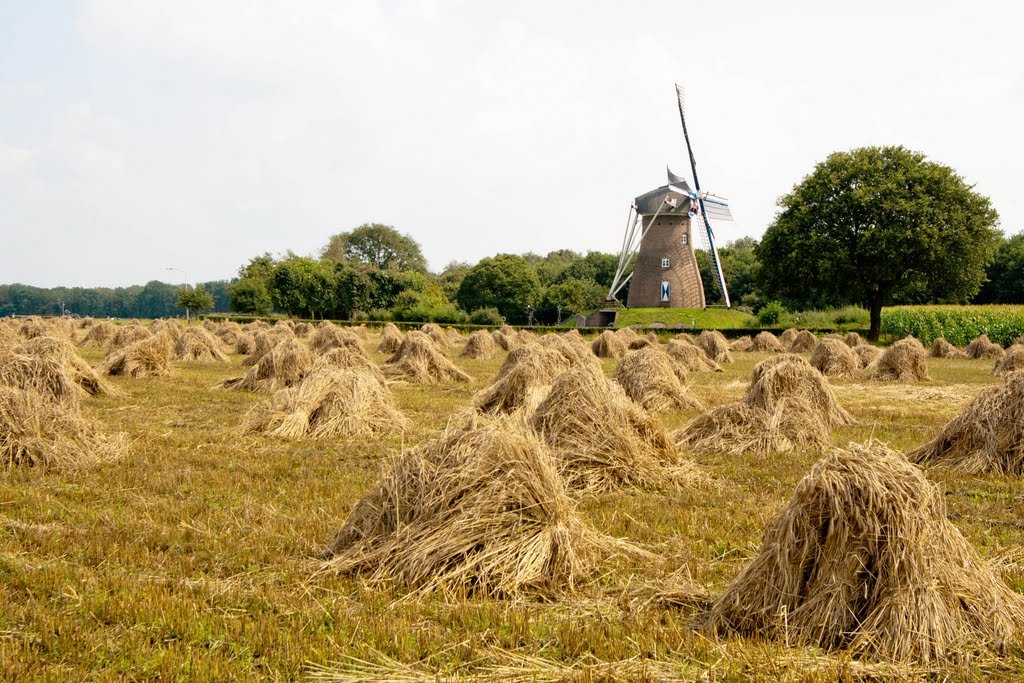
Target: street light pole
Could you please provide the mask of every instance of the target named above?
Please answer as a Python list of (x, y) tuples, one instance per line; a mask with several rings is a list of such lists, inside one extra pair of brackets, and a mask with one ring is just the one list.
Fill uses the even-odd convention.
[[(182, 273), (184, 278), (184, 286), (187, 292), (189, 289), (189, 284), (187, 274), (184, 270), (179, 268), (173, 267), (166, 267), (165, 270), (177, 271)], [(185, 307), (186, 313), (186, 323), (188, 324), (190, 321), (190, 314), (189, 307), (187, 306)]]

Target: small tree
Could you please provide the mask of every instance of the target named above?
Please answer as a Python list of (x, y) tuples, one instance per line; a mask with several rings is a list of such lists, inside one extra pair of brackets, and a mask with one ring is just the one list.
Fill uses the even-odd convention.
[(195, 310), (198, 316), (202, 311), (213, 309), (214, 305), (214, 300), (211, 294), (197, 284), (194, 288), (190, 289), (186, 286), (178, 290), (178, 297), (177, 302), (179, 307), (186, 309), (186, 320), (190, 317), (189, 313), (190, 309)]
[(768, 294), (804, 301), (817, 298), (836, 303), (867, 303), (870, 313), (869, 339), (878, 339), (882, 306), (903, 295), (925, 291), (931, 300), (966, 301), (978, 291), (996, 246), (998, 216), (987, 198), (979, 194), (950, 168), (927, 160), (923, 154), (900, 147), (872, 147), (832, 154), (780, 201), (781, 210), (755, 251), (760, 263), (760, 278)]
[(260, 315), (270, 314), (273, 306), (267, 281), (257, 277), (244, 277), (228, 286), (228, 294), (233, 312), (250, 313)]
[(400, 233), (394, 227), (376, 223), (362, 225), (350, 231), (333, 235), (321, 253), (322, 258), (335, 262), (352, 262), (385, 270), (390, 269), (426, 272), (426, 261), (422, 253), (420, 245), (410, 235)]
[(510, 321), (524, 321), (527, 317), (527, 307), (535, 306), (539, 302), (541, 290), (540, 283), (535, 272), (523, 257), (509, 254), (500, 254), (492, 258), (484, 258), (466, 274), (460, 285), (457, 296), (459, 304), (465, 311), (472, 311), (483, 308), (495, 308)]

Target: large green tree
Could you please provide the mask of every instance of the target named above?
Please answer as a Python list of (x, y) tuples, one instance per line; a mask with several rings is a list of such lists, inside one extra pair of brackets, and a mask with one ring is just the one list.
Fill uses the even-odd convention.
[(521, 322), (527, 318), (527, 307), (534, 307), (540, 302), (541, 286), (536, 273), (522, 256), (507, 254), (500, 254), (494, 257), (484, 258), (467, 273), (460, 284), (457, 297), (460, 306), (466, 311), (488, 308), (495, 308), (511, 322)]
[(314, 319), (317, 313), (323, 314), (334, 309), (335, 299), (333, 272), (328, 270), (321, 262), (309, 258), (290, 255), (274, 267), (271, 279), (271, 297), (276, 307), (292, 315), (302, 314)]
[(998, 215), (988, 199), (979, 194), (949, 167), (927, 160), (924, 154), (899, 147), (870, 147), (832, 154), (780, 200), (780, 211), (755, 251), (761, 264), (760, 279), (768, 296), (830, 298), (841, 303), (866, 303), (870, 311), (870, 339), (878, 339), (881, 308), (906, 292), (926, 290), (933, 300), (966, 301), (978, 291), (998, 240)]
[[(756, 291), (755, 279), (759, 266), (756, 254), (757, 241), (750, 237), (744, 237), (733, 241), (718, 250), (720, 262), (732, 303), (749, 306), (757, 308), (759, 301)], [(709, 303), (721, 299), (720, 286), (717, 273), (714, 268), (708, 252), (703, 250), (695, 250), (695, 256), (701, 276), (706, 299)]]
[(426, 260), (423, 255), (419, 243), (407, 234), (402, 234), (392, 226), (376, 223), (368, 223), (349, 231), (333, 235), (321, 253), (322, 258), (339, 263), (347, 262), (375, 267), (382, 270), (391, 269), (406, 271), (426, 272)]
[(212, 294), (207, 291), (199, 284), (192, 288), (184, 287), (178, 290), (177, 299), (178, 306), (186, 310), (186, 316), (188, 319), (190, 310), (195, 312), (196, 315), (200, 315), (203, 311), (213, 309), (215, 303)]
[(987, 279), (975, 299), (975, 303), (1024, 303), (1024, 234), (1018, 234), (1000, 242), (993, 261), (986, 272)]

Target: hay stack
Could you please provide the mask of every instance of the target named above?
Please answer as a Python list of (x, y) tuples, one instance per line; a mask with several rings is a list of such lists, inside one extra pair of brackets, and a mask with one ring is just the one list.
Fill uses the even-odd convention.
[(230, 360), (221, 349), (220, 342), (206, 329), (202, 327), (190, 327), (181, 334), (174, 346), (174, 359), (182, 361), (203, 362), (215, 362), (226, 363)]
[(697, 346), (696, 342), (693, 336), (687, 333), (680, 333), (675, 335), (671, 341), (676, 341), (687, 344), (693, 346)]
[(538, 335), (532, 331), (526, 330), (519, 330), (516, 336), (516, 340), (519, 345), (536, 343), (538, 340)]
[(174, 344), (166, 334), (159, 334), (147, 337), (122, 347), (112, 347), (103, 363), (98, 366), (97, 370), (100, 374), (124, 376), (136, 378), (166, 376), (172, 373), (171, 358)]
[(577, 344), (571, 342), (561, 335), (553, 334), (546, 334), (541, 336), (536, 345), (558, 352), (571, 364), (580, 363), (599, 363), (589, 346), (585, 342)]
[(715, 362), (709, 358), (701, 348), (692, 343), (682, 341), (677, 337), (669, 342), (665, 350), (669, 357), (687, 371), (709, 371), (722, 372), (722, 368)]
[(496, 344), (503, 350), (509, 353), (519, 345), (515, 334), (509, 335), (500, 330), (492, 332), (492, 337)]
[(883, 352), (876, 365), (876, 369), (872, 377), (873, 379), (902, 382), (911, 382), (929, 379), (926, 360), (926, 353), (923, 346), (917, 339), (907, 338), (896, 342)]
[(242, 328), (238, 323), (231, 321), (227, 321), (216, 327), (212, 332), (226, 347), (233, 348), (237, 345), (239, 339), (242, 335), (246, 334)]
[(730, 352), (748, 352), (753, 350), (753, 342), (750, 335), (745, 335), (736, 339), (729, 343), (729, 348)]
[(153, 335), (163, 333), (175, 343), (179, 340), (186, 328), (181, 322), (175, 319), (158, 319), (151, 324), (150, 331)]
[(371, 359), (362, 348), (356, 349), (346, 346), (342, 346), (330, 350), (315, 358), (309, 372), (316, 372), (322, 369), (331, 369), (352, 370), (371, 375), (383, 384), (387, 383), (381, 370)]
[(446, 330), (449, 346), (456, 346), (460, 344), (465, 344), (466, 339), (459, 331), (451, 327)]
[(112, 323), (105, 321), (101, 321), (90, 326), (87, 331), (78, 344), (81, 347), (102, 347), (106, 346), (111, 342), (115, 335), (117, 330)]
[[(312, 366), (313, 361), (311, 353), (305, 345), (293, 338), (285, 338), (260, 357), (243, 377), (226, 380), (217, 385), (229, 389), (253, 391), (275, 391), (295, 385), (305, 376)], [(283, 329), (279, 326), (276, 326), (272, 329)]]
[(638, 335), (633, 327), (622, 327), (614, 330), (615, 336), (626, 346), (637, 339), (638, 339)]
[(117, 459), (126, 451), (124, 435), (111, 436), (104, 434), (98, 424), (82, 418), (76, 406), (54, 402), (33, 391), (0, 384), (0, 465), (7, 467), (18, 466), (35, 466), (58, 469), (72, 469)]
[(861, 367), (860, 358), (851, 347), (847, 345), (843, 339), (825, 338), (820, 341), (811, 355), (810, 364), (824, 375), (832, 377), (852, 377)]
[(248, 332), (243, 331), (237, 336), (234, 346), (235, 354), (248, 355), (253, 353), (256, 349), (256, 343), (254, 335)]
[(660, 422), (628, 398), (620, 386), (609, 381), (596, 365), (582, 364), (571, 368), (556, 379), (550, 392), (530, 418), (529, 423), (551, 448), (570, 487), (588, 491), (604, 491), (621, 487), (661, 488), (667, 485), (692, 485), (704, 479), (693, 463), (680, 457)]
[(242, 326), (242, 330), (254, 335), (262, 331), (271, 329), (271, 325), (267, 322), (263, 320), (254, 320)]
[(948, 341), (943, 337), (938, 337), (933, 341), (929, 355), (934, 358), (945, 358), (949, 359), (966, 358), (966, 354)]
[(492, 383), (474, 396), (473, 405), (479, 411), (485, 413), (511, 413), (521, 408), (532, 410), (549, 392), (552, 384), (559, 375), (569, 369), (573, 361), (556, 350), (536, 344), (520, 346), (509, 353)]
[(449, 347), (450, 342), (448, 337), (438, 324), (432, 323), (426, 323), (419, 328), (421, 332), (427, 335), (439, 351), (443, 352)]
[(686, 384), (686, 373), (680, 365), (673, 362), (666, 353), (657, 348), (648, 347), (626, 353), (620, 362), (616, 371), (615, 380), (630, 398), (645, 409), (652, 412), (659, 412), (683, 409), (703, 409), (703, 405), (696, 399), (690, 396)]
[(649, 332), (646, 336), (636, 336), (636, 338), (627, 343), (627, 351), (636, 350), (646, 348), (657, 348), (661, 345), (657, 334), (653, 332)]
[(31, 338), (23, 343), (0, 349), (0, 385), (29, 391), (49, 400), (67, 405), (75, 405), (79, 399), (87, 396), (116, 395), (120, 393), (100, 377), (83, 359), (78, 356), (70, 342), (64, 339), (43, 336)]
[(673, 435), (679, 448), (703, 452), (751, 453), (762, 455), (773, 452), (781, 453), (809, 447), (823, 447), (829, 443), (831, 427), (851, 423), (853, 418), (838, 405), (824, 377), (803, 358), (790, 354), (773, 357), (755, 366), (750, 387), (742, 401), (721, 406), (693, 419)]
[(111, 351), (125, 347), (135, 342), (153, 337), (153, 332), (135, 323), (118, 327), (110, 344), (108, 351)]
[(280, 322), (267, 330), (255, 333), (254, 338), (254, 347), (248, 357), (243, 361), (243, 365), (256, 365), (263, 357), (268, 355), (277, 345), (288, 342), (295, 342), (296, 338), (290, 326)]
[(619, 358), (626, 352), (626, 343), (616, 333), (609, 330), (604, 330), (597, 338), (592, 341), (591, 346), (592, 351), (597, 357), (604, 358)]
[(588, 343), (577, 329), (573, 328), (561, 334), (561, 336), (571, 343), (583, 345)]
[[(313, 326), (307, 322), (298, 322), (293, 325), (293, 332), (297, 338), (304, 339), (308, 337), (314, 330)], [(328, 326), (337, 327), (327, 321), (324, 321)], [(318, 329), (323, 329), (325, 325), (321, 324)]]
[(883, 353), (880, 348), (868, 344), (852, 348), (857, 357), (861, 368), (865, 369), (876, 363)]
[(766, 330), (759, 333), (754, 337), (752, 349), (751, 350), (759, 352), (776, 353), (785, 353), (786, 349), (782, 342), (772, 333)]
[(713, 627), (748, 634), (772, 632), (829, 649), (846, 648), (852, 656), (937, 664), (991, 648), (1001, 650), (1011, 643), (1024, 620), (1024, 601), (1009, 588), (947, 519), (943, 494), (899, 454), (877, 443), (831, 451), (797, 485), (791, 501), (766, 532), (759, 554), (715, 603), (710, 616)]
[[(402, 430), (409, 425), (408, 419), (398, 410), (390, 393), (384, 384), (372, 374), (356, 369), (346, 369), (318, 365), (297, 384), (277, 392), (266, 402), (257, 406), (246, 416), (242, 427), (243, 431), (285, 438), (303, 438), (318, 439), (343, 436), (348, 437), (365, 437)], [(337, 348), (330, 353), (345, 352), (343, 348)]]
[(780, 342), (788, 349), (792, 347), (792, 345), (800, 333), (796, 328), (787, 328), (779, 337)]
[(470, 335), (460, 355), (461, 358), (478, 359), (490, 359), (495, 357), (498, 351), (498, 347), (492, 335), (485, 331), (476, 331)]
[(77, 327), (80, 329), (86, 329), (92, 326), (95, 322), (93, 318), (89, 316), (85, 316), (78, 321)]
[(868, 342), (855, 331), (849, 331), (844, 340), (849, 347), (854, 348), (868, 344)]
[(380, 341), (376, 350), (378, 353), (391, 354), (395, 353), (401, 345), (403, 337), (397, 326), (387, 321), (382, 329)]
[(631, 547), (594, 531), (579, 518), (548, 450), (533, 436), (505, 419), (448, 428), (439, 438), (401, 454), (385, 470), (376, 486), (355, 505), (348, 519), (325, 553), (325, 571), (366, 574), (374, 581), (392, 581), (423, 590), (446, 589), (461, 592), (466, 590), (492, 596), (510, 596), (526, 591), (551, 594), (573, 589), (583, 579), (597, 574), (611, 555)]
[(982, 334), (970, 342), (964, 351), (966, 356), (973, 359), (994, 359), (1002, 357), (1005, 353), (1002, 347), (992, 342), (986, 334)]
[(702, 349), (710, 359), (718, 363), (729, 363), (733, 361), (728, 346), (728, 342), (722, 333), (717, 330), (705, 330), (696, 338), (696, 345)]
[(346, 347), (357, 353), (365, 353), (360, 338), (350, 330), (343, 329), (333, 324), (320, 325), (312, 334), (309, 344), (311, 351), (316, 354), (322, 354), (335, 348)]
[(397, 351), (388, 360), (383, 372), (387, 377), (417, 383), (441, 383), (454, 381), (467, 382), (472, 378), (457, 367), (438, 350), (427, 334), (416, 331), (410, 331), (406, 335)]
[(997, 359), (993, 369), (993, 374), (997, 376), (1005, 376), (1017, 371), (1024, 369), (1024, 346), (1018, 345), (1012, 345), (1005, 353), (1002, 357)]
[(812, 353), (817, 345), (818, 341), (817, 337), (812, 333), (806, 330), (802, 330), (796, 334), (789, 346), (790, 353)]
[(982, 390), (963, 411), (948, 423), (934, 440), (915, 449), (906, 455), (910, 461), (928, 465), (937, 465), (972, 474), (988, 472), (1024, 476), (1024, 373), (1011, 373), (1001, 385)]
[(18, 330), (20, 336), (26, 340), (41, 336), (49, 336), (51, 332), (48, 326), (40, 316), (31, 316), (23, 321)]

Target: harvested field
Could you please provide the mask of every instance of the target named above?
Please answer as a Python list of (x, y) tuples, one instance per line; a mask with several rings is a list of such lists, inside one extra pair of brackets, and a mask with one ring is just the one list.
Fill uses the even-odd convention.
[[(240, 431), (245, 416), (273, 395), (211, 389), (219, 382), (246, 374), (239, 355), (224, 363), (174, 363), (174, 374), (140, 381), (120, 376), (105, 377), (121, 394), (78, 397), (80, 416), (129, 446), (118, 457), (85, 467), (8, 467), (0, 481), (4, 581), (0, 582), (0, 680), (333, 680), (625, 680), (821, 682), (841, 680), (1014, 680), (1024, 665), (1022, 649), (962, 648), (973, 657), (963, 664), (937, 659), (927, 665), (854, 658), (840, 645), (824, 649), (777, 628), (746, 636), (723, 627), (718, 638), (703, 628), (712, 605), (756, 557), (766, 533), (823, 451), (805, 447), (768, 459), (723, 451), (675, 454), (699, 462), (700, 486), (670, 484), (657, 475), (652, 485), (564, 486), (573, 515), (587, 530), (631, 545), (587, 558), (571, 584), (547, 568), (519, 588), (495, 589), (491, 577), (524, 576), (506, 563), (479, 581), (486, 557), (508, 559), (507, 554), (480, 555), (481, 542), (548, 537), (529, 548), (560, 549), (566, 525), (549, 525), (530, 508), (514, 515), (521, 530), (506, 525), (522, 500), (509, 494), (500, 527), (490, 525), (495, 516), (452, 513), (461, 525), (440, 538), (474, 544), (469, 555), (430, 555), (419, 568), (430, 568), (422, 585), (391, 573), (404, 562), (375, 577), (376, 564), (339, 572), (342, 552), (326, 566), (317, 559), (401, 454), (430, 444), (450, 426), (458, 432), (478, 390), (491, 384), (505, 358), (466, 359), (449, 357), (472, 381), (436, 384), (392, 383), (388, 391), (409, 425), (364, 436), (282, 438)], [(929, 359), (930, 381), (913, 385), (839, 379), (832, 387), (853, 422), (829, 427), (830, 442), (843, 445), (879, 438), (903, 453), (931, 441), (979, 394), (1003, 381), (992, 375), (992, 362), (962, 359)], [(926, 476), (944, 490), (948, 520), (1014, 591), (1024, 586), (1024, 510), (1017, 476), (931, 467)], [(690, 394), (712, 408), (743, 399), (762, 354), (740, 354), (720, 371), (690, 370)], [(582, 424), (579, 441), (589, 450), (618, 432), (622, 412), (614, 409)], [(661, 430), (673, 431), (698, 415), (693, 408), (648, 415)], [(481, 468), (483, 482), (533, 481), (524, 465), (500, 480), (492, 457)], [(376, 352), (381, 330), (372, 328), (363, 345), (377, 367), (390, 355)], [(380, 542), (423, 559), (426, 546), (402, 546), (397, 536)], [(86, 346), (76, 351), (91, 366), (103, 362), (104, 350)], [(461, 441), (467, 458), (477, 458), (482, 438)], [(608, 379), (618, 363), (593, 358)], [(541, 556), (520, 552), (523, 567)], [(21, 320), (0, 325), (17, 331)], [(635, 462), (621, 467), (644, 472)]]
[[(280, 390), (297, 384), (306, 374), (312, 366), (313, 360), (311, 352), (293, 336), (285, 335), (281, 341), (259, 356), (259, 360), (250, 368), (243, 377), (228, 379), (219, 384), (224, 388), (238, 390), (268, 392)], [(279, 325), (272, 329), (280, 329)]]
[(175, 344), (173, 356), (175, 360), (197, 362), (216, 362), (227, 363), (229, 359), (222, 349), (221, 344), (209, 331), (201, 327), (189, 327), (181, 333)]
[(171, 361), (173, 349), (173, 341), (164, 334), (144, 336), (137, 341), (122, 346), (112, 345), (107, 357), (96, 369), (99, 374), (136, 378), (165, 376), (172, 373)]
[(521, 346), (509, 353), (491, 384), (473, 397), (473, 405), (479, 411), (485, 413), (511, 413), (522, 408), (532, 410), (547, 396), (552, 384), (560, 374), (568, 370), (573, 361), (557, 351), (537, 344)]
[(703, 405), (689, 394), (686, 384), (686, 372), (663, 351), (652, 346), (629, 352), (621, 359), (615, 374), (615, 380), (624, 390), (627, 396), (648, 411), (659, 412), (682, 409), (702, 409)]
[(399, 348), (388, 360), (383, 371), (388, 378), (418, 383), (468, 382), (470, 377), (447, 359), (424, 332), (412, 331), (406, 334)]

